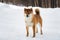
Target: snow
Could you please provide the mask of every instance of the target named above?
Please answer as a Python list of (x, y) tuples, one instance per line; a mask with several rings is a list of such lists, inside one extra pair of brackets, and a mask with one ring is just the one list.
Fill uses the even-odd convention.
[[(5, 3), (0, 3), (0, 40), (60, 40), (60, 8), (40, 8), (40, 14), (43, 20), (43, 35), (42, 35), (39, 33), (37, 33), (35, 38), (32, 38), (32, 34), (31, 36), (32, 32), (31, 31), (33, 30), (30, 30), (30, 34), (29, 37), (26, 37), (26, 28), (25, 30), (26, 26), (25, 28), (24, 14), (24, 7), (17, 6), (13, 5), (3, 4)], [(36, 7), (33, 7), (34, 10)]]

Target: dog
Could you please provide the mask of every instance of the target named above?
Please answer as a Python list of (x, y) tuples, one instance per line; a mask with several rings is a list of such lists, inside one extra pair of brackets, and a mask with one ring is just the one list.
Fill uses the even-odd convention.
[(38, 23), (41, 25), (40, 29), (40, 33), (43, 34), (42, 31), (42, 19), (40, 15), (40, 12), (38, 8), (35, 9), (35, 12), (36, 14), (33, 13), (33, 9), (31, 8), (24, 8), (24, 14), (26, 27), (27, 36), (28, 38), (29, 33), (28, 29), (29, 31), (29, 26), (31, 26), (33, 30), (33, 37), (35, 37), (35, 36), (38, 31), (37, 27), (36, 26), (37, 22)]

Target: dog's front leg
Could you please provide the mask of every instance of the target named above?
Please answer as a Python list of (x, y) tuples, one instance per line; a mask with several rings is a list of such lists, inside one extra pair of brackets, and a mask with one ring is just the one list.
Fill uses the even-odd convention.
[(28, 26), (26, 26), (26, 27), (27, 36), (26, 34), (27, 38), (29, 34), (28, 30)]
[(33, 25), (33, 37), (35, 37), (35, 25)]

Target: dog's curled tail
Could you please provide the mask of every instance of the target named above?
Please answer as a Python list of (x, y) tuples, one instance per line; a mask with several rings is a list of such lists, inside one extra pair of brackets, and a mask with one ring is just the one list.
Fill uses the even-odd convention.
[(39, 9), (35, 9), (36, 15), (40, 15), (40, 13)]

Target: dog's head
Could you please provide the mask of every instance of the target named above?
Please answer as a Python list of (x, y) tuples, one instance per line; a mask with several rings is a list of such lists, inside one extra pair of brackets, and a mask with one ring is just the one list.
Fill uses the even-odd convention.
[(24, 13), (25, 17), (30, 17), (31, 16), (33, 12), (32, 8), (24, 8)]

